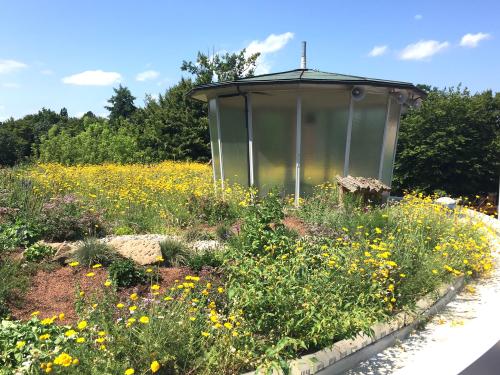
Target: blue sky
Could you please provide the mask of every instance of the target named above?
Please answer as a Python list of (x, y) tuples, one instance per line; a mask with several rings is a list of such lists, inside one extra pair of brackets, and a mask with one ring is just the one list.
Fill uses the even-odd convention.
[(259, 72), (273, 72), (299, 68), (301, 40), (308, 41), (308, 67), (326, 71), (429, 84), (440, 87), (455, 86), (460, 82), (474, 91), (489, 89), (500, 92), (500, 1), (420, 1), (408, 2), (386, 1), (258, 1), (246, 2), (226, 1), (98, 1), (0, 0), (0, 120), (12, 116), (17, 118), (45, 107), (58, 110), (65, 105), (71, 115), (79, 115), (88, 110), (105, 115), (104, 105), (119, 82), (128, 87), (137, 98), (136, 105), (143, 105), (145, 93), (156, 95), (177, 82), (183, 74), (179, 68), (183, 59), (194, 59), (197, 51), (237, 51), (245, 47), (263, 53), (258, 68)]

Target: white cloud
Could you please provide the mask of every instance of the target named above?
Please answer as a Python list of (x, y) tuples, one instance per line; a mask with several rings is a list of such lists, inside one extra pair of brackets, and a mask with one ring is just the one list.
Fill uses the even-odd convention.
[(490, 34), (486, 33), (478, 32), (480, 33), (473, 34), (469, 33), (464, 35), (461, 39), (460, 44), (460, 46), (473, 48), (477, 47), (480, 41), (483, 40), (491, 38)]
[(3, 82), (2, 87), (7, 88), (15, 88), (13, 89), (21, 87), (18, 83), (10, 82), (6, 82), (8, 83), (4, 83)]
[(252, 41), (246, 48), (246, 52), (247, 56), (260, 52), (260, 55), (257, 61), (256, 74), (265, 74), (270, 72), (271, 68), (271, 63), (267, 60), (268, 55), (278, 51), (284, 47), (294, 36), (294, 33), (290, 32), (285, 33), (276, 35), (277, 34), (270, 34), (266, 39), (262, 41), (256, 40)]
[(137, 74), (136, 79), (137, 81), (141, 81), (152, 80), (158, 78), (160, 74), (159, 72), (152, 70), (148, 70)]
[(368, 56), (373, 57), (381, 56), (382, 55), (386, 53), (388, 49), (388, 47), (387, 45), (384, 45), (380, 46), (374, 46), (372, 50), (368, 53)]
[(422, 19), (424, 17), (420, 14), (416, 14), (414, 17), (414, 19), (418, 21)]
[(6, 74), (14, 72), (27, 67), (28, 66), (24, 63), (14, 60), (12, 60), (0, 59), (0, 74)]
[(422, 60), (427, 59), (450, 46), (447, 41), (443, 42), (432, 40), (422, 40), (416, 43), (407, 45), (399, 54), (399, 58), (403, 60)]
[(121, 74), (114, 72), (107, 72), (100, 70), (89, 70), (80, 73), (65, 77), (62, 80), (63, 83), (67, 84), (89, 86), (107, 86), (115, 84), (120, 82), (122, 78)]

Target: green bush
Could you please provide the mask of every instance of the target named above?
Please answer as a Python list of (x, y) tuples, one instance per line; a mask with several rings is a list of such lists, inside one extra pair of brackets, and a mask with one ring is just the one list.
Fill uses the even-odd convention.
[(233, 235), (233, 233), (231, 229), (231, 226), (225, 223), (224, 223), (217, 225), (216, 232), (217, 238), (222, 241), (226, 241), (230, 239)]
[(36, 243), (27, 248), (24, 252), (23, 255), (26, 260), (30, 262), (38, 262), (50, 257), (55, 254), (55, 249), (50, 246), (40, 243)]
[[(28, 284), (29, 277), (25, 271), (21, 267), (21, 263), (9, 260), (2, 260), (0, 257), (0, 318), (8, 314), (7, 302), (13, 300), (15, 296), (25, 290)], [(19, 301), (19, 298), (15, 299)]]
[(210, 225), (214, 225), (224, 221), (230, 221), (235, 219), (238, 213), (236, 208), (232, 206), (229, 202), (219, 197), (216, 198), (212, 197), (191, 195), (187, 203), (187, 209), (190, 215), (195, 218), (196, 221), (208, 223)]
[(100, 214), (86, 209), (82, 208), (80, 202), (74, 195), (68, 194), (68, 195), (51, 198), (50, 202), (44, 204), (39, 218), (38, 219), (44, 238), (54, 241), (61, 241), (82, 239), (88, 236), (103, 236), (105, 232), (104, 224)]
[(187, 258), (187, 266), (192, 270), (196, 272), (200, 272), (204, 267), (212, 267), (216, 268), (221, 266), (223, 262), (222, 257), (219, 251), (211, 249), (207, 250), (199, 251), (192, 251)]
[(120, 288), (123, 287), (129, 287), (144, 283), (148, 280), (147, 276), (145, 272), (142, 268), (137, 267), (133, 261), (129, 259), (120, 259), (112, 262), (108, 269), (109, 276), (116, 286)]
[(94, 238), (86, 238), (83, 242), (77, 249), (73, 256), (80, 264), (86, 267), (89, 267), (96, 264), (101, 264), (107, 266), (120, 257), (113, 248), (102, 242)]
[(173, 239), (167, 239), (160, 242), (160, 247), (163, 259), (164, 265), (174, 267), (185, 266), (189, 250), (185, 244), (177, 240)]
[(13, 250), (20, 247), (28, 246), (35, 242), (39, 237), (39, 231), (37, 227), (30, 223), (25, 222), (21, 220), (11, 223), (8, 222), (0, 225), (0, 254), (3, 252)]
[(186, 241), (191, 242), (205, 240), (211, 240), (215, 239), (215, 238), (214, 234), (207, 230), (199, 227), (197, 226), (189, 226), (184, 233), (184, 237)]

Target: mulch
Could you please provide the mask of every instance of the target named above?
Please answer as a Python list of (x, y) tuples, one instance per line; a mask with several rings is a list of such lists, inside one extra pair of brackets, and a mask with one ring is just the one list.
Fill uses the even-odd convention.
[[(29, 288), (18, 300), (10, 302), (8, 306), (13, 319), (30, 320), (32, 312), (39, 311), (39, 319), (65, 313), (64, 323), (72, 323), (78, 319), (75, 309), (75, 303), (77, 296), (77, 288), (85, 293), (85, 296), (99, 296), (105, 288), (104, 283), (108, 277), (106, 269), (102, 268), (96, 269), (88, 269), (79, 267), (75, 269), (67, 266), (50, 271), (40, 270), (32, 277)], [(193, 273), (187, 268), (159, 268), (161, 279), (158, 283), (161, 287), (160, 292), (163, 292), (175, 284), (175, 280), (180, 280)], [(132, 292), (145, 297), (150, 291), (150, 284), (120, 289), (118, 293), (121, 300), (125, 300)], [(199, 276), (203, 279), (212, 279), (210, 272), (203, 270)], [(90, 272), (94, 272), (96, 276), (90, 277), (85, 275)]]

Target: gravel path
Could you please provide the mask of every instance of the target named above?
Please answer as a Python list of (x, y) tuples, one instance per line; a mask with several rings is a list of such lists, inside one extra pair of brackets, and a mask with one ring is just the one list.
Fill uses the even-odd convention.
[(495, 261), (494, 270), (488, 278), (478, 280), (468, 285), (441, 313), (437, 315), (422, 329), (413, 333), (398, 345), (389, 348), (347, 372), (348, 375), (413, 375), (422, 374), (457, 375), (487, 351), (500, 340), (500, 222), (494, 219), (480, 216), (482, 220), (494, 227), (498, 234), (493, 241)]

